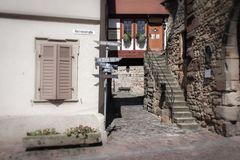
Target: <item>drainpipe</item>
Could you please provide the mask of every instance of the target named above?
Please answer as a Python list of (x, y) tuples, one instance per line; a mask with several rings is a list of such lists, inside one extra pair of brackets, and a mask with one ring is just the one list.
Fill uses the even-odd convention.
[(105, 121), (107, 121), (106, 116), (107, 110), (106, 112), (107, 106), (107, 79), (105, 79), (104, 82), (104, 116), (105, 130), (107, 126), (107, 122)]

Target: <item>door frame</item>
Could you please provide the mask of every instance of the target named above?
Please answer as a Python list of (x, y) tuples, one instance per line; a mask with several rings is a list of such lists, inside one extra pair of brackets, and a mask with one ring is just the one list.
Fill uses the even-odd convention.
[(164, 49), (164, 29), (163, 24), (153, 23), (149, 23), (148, 21), (147, 26), (147, 32), (148, 36), (147, 34), (148, 40), (146, 41), (148, 41), (147, 45), (147, 49), (148, 51), (151, 50), (150, 47), (150, 39), (149, 41), (150, 37), (150, 31), (149, 27), (152, 25), (150, 24), (155, 25), (159, 25), (160, 29), (161, 29), (160, 38), (161, 39), (162, 39), (160, 42), (160, 50), (158, 51), (163, 51)]

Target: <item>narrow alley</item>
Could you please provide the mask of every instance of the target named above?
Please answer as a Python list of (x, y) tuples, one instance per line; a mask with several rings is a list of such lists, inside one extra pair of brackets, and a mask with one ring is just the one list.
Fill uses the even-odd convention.
[(154, 160), (193, 160), (203, 160), (237, 160), (240, 155), (239, 151), (240, 149), (240, 138), (236, 137), (230, 138), (226, 138), (204, 130), (202, 129), (193, 131), (180, 129), (173, 124), (162, 124), (157, 116), (144, 110), (142, 105), (137, 105), (141, 98), (130, 96), (119, 95), (115, 97), (115, 103), (117, 107), (119, 107), (121, 118), (114, 119), (111, 125), (112, 129), (108, 139), (108, 143), (102, 146), (98, 146), (74, 148), (64, 148), (48, 150), (24, 151), (21, 145), (7, 146), (0, 146), (6, 150), (0, 149), (5, 152), (0, 153), (1, 159), (8, 160), (14, 159), (15, 160), (41, 160), (45, 159), (62, 160), (129, 160), (145, 160), (149, 159)]
[(0, 0), (0, 40), (1, 44), (0, 65), (0, 160), (240, 160), (240, 0), (86, 0), (52, 0), (48, 1), (40, 0)]

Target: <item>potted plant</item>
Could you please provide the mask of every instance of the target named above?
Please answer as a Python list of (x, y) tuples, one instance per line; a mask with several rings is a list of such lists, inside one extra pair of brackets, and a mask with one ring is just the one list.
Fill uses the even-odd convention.
[(136, 35), (136, 39), (138, 44), (142, 44), (145, 43), (146, 37), (144, 33), (142, 33), (138, 32)]
[(126, 32), (125, 34), (124, 32), (123, 39), (124, 43), (131, 43), (132, 37), (131, 38), (131, 33), (130, 32)]
[(42, 129), (31, 132), (27, 132), (27, 136), (23, 138), (23, 145), (28, 149), (42, 148), (49, 147), (56, 147), (67, 146), (82, 145), (97, 144), (101, 144), (101, 135), (99, 131), (90, 127), (80, 125), (80, 126), (67, 129), (64, 133), (60, 133), (58, 132), (53, 128)]

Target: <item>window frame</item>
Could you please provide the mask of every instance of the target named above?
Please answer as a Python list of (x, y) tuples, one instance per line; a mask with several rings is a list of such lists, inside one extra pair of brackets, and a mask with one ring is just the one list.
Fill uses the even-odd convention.
[[(35, 92), (33, 102), (35, 103), (50, 102), (54, 101), (69, 102), (78, 102), (78, 66), (79, 46), (79, 40), (71, 39), (58, 39), (40, 38), (35, 38), (35, 56), (36, 54), (35, 63)], [(40, 96), (40, 91), (39, 89), (41, 85), (40, 79), (41, 80), (40, 74), (41, 70), (41, 63), (40, 59), (41, 55), (41, 46), (46, 44), (57, 45), (70, 45), (72, 49), (72, 76), (72, 97), (71, 99), (59, 100), (61, 99), (51, 100), (41, 99)]]

